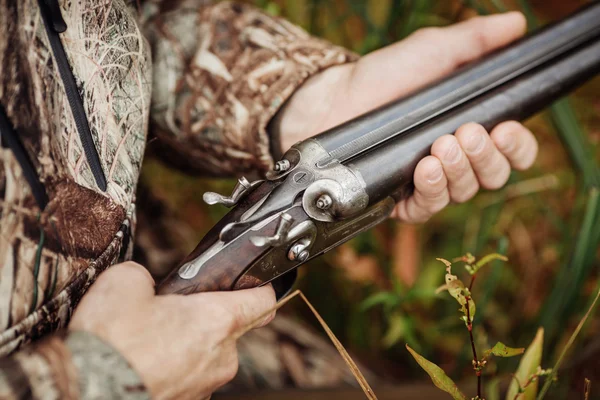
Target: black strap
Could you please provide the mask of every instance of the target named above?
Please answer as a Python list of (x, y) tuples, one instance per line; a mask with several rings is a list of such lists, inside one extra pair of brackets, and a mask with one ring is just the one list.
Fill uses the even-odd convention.
[(49, 200), (44, 186), (38, 176), (37, 172), (22, 143), (16, 131), (7, 116), (4, 108), (0, 103), (0, 136), (2, 139), (2, 146), (7, 147), (11, 150), (21, 167), (24, 176), (31, 188), (32, 193), (41, 211), (44, 210)]

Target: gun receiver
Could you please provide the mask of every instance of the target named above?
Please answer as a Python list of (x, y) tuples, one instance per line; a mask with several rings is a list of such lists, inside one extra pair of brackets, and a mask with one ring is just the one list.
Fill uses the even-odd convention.
[(386, 219), (397, 201), (412, 192), (412, 178), (417, 162), (427, 155), (435, 139), (454, 132), (461, 125), (474, 120), (489, 129), (504, 120), (522, 120), (531, 116), (600, 72), (600, 2), (595, 2), (566, 19), (550, 25), (499, 51), (490, 55), (417, 93), (386, 105), (292, 146), (267, 174), (266, 180), (251, 183), (241, 177), (230, 197), (207, 192), (203, 197), (208, 204), (222, 204), (233, 208), (202, 240), (197, 247), (159, 286), (158, 294), (188, 293), (249, 288), (272, 282), (279, 297), (286, 293), (295, 280), (297, 267), (337, 246)]

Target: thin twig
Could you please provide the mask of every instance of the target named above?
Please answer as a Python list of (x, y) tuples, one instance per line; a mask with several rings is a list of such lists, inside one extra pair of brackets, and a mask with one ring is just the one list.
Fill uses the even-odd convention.
[[(474, 367), (476, 372), (477, 380), (477, 395), (481, 400), (481, 370), (478, 369), (478, 359), (476, 351), (472, 329), (473, 328), (470, 313), (469, 301), (472, 301), (470, 296), (466, 297), (467, 302), (465, 306), (468, 324), (467, 326), (469, 333), (473, 356)], [(472, 286), (473, 280), (472, 278), (470, 287)]]
[(588, 318), (592, 313), (596, 304), (600, 297), (600, 289), (598, 289), (597, 293), (588, 310), (585, 314), (581, 320), (565, 346), (562, 351), (555, 365), (552, 369), (552, 373), (547, 379), (537, 397), (537, 400), (542, 400), (549, 389), (557, 374), (561, 364), (567, 352), (575, 340), (580, 331)]
[(584, 383), (584, 400), (589, 400), (591, 389), (591, 381), (587, 378), (585, 378)]
[(356, 364), (324, 320), (300, 290), (296, 290), (281, 300), (273, 307), (254, 320), (254, 321), (234, 332), (216, 345), (220, 345), (224, 342), (230, 340), (234, 341), (238, 339), (246, 333), (257, 327), (273, 312), (280, 308), (292, 299), (297, 296), (301, 297), (317, 319), (351, 371), (357, 381), (361, 387), (368, 400), (377, 400), (377, 397)]
[(471, 278), (471, 280), (469, 286), (469, 292), (471, 292), (474, 282), (476, 278), (476, 274), (473, 274)]

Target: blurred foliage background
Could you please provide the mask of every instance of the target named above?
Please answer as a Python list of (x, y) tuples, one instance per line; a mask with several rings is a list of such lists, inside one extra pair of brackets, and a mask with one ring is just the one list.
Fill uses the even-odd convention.
[[(467, 252), (480, 256), (492, 252), (506, 253), (510, 262), (496, 263), (480, 272), (473, 291), (479, 309), (475, 320), (478, 340), (483, 349), (499, 340), (516, 347), (527, 347), (539, 325), (546, 329), (544, 367), (550, 366), (589, 304), (590, 297), (599, 288), (600, 170), (598, 166), (600, 137), (600, 78), (588, 83), (567, 99), (559, 101), (546, 111), (526, 122), (537, 137), (541, 148), (535, 166), (526, 172), (514, 172), (507, 186), (499, 191), (481, 193), (467, 204), (451, 206), (422, 226), (403, 225), (389, 221), (300, 269), (299, 287), (308, 297), (344, 345), (368, 368), (392, 382), (413, 382), (427, 377), (405, 350), (405, 342), (426, 357), (439, 364), (454, 380), (472, 376), (470, 350), (463, 323), (458, 319), (455, 301), (433, 292), (443, 282), (444, 266), (435, 260), (436, 256), (451, 259)], [(281, 15), (314, 34), (363, 54), (400, 40), (423, 26), (444, 26), (479, 14), (521, 10), (528, 16), (530, 28), (563, 17), (586, 2), (565, 0), (254, 0), (253, 3), (273, 14)], [(178, 234), (160, 242), (166, 250), (157, 261), (150, 252), (145, 262), (165, 265), (164, 253), (175, 256), (192, 249), (205, 232), (227, 211), (217, 207), (207, 208), (201, 200), (204, 190), (230, 191), (234, 181), (215, 181), (190, 177), (169, 169), (152, 159), (145, 165), (140, 190), (162, 201), (145, 205), (150, 212), (169, 213)], [(552, 397), (563, 398), (583, 387), (583, 377), (600, 382), (600, 318), (594, 317), (586, 326), (559, 375), (559, 384)], [(317, 327), (316, 321), (301, 303), (289, 303), (282, 311)], [(499, 371), (514, 372), (518, 360), (507, 359), (499, 362)], [(600, 395), (600, 383), (591, 392)], [(153, 239), (141, 234), (142, 243)]]

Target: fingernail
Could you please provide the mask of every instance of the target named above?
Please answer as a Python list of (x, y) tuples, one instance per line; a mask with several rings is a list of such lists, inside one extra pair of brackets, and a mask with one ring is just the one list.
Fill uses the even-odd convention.
[(458, 144), (454, 143), (451, 147), (446, 153), (444, 157), (444, 161), (448, 163), (453, 164), (457, 163), (460, 159), (461, 154), (460, 149)]
[(441, 166), (442, 165), (437, 165), (434, 169), (429, 172), (428, 177), (428, 183), (433, 184), (434, 184), (440, 181), (443, 175), (443, 170)]
[(485, 137), (483, 132), (478, 130), (473, 132), (467, 137), (465, 145), (465, 150), (472, 154), (476, 154), (480, 152), (483, 148), (485, 144)]

